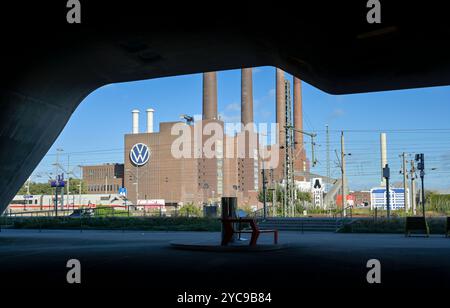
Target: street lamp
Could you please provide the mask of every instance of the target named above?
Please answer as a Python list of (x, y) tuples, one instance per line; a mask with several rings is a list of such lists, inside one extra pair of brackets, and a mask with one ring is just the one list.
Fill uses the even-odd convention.
[[(140, 167), (136, 166), (136, 172), (133, 172), (133, 171), (129, 169), (125, 169), (125, 172), (127, 172), (131, 174), (135, 179), (136, 181), (133, 183), (131, 184), (136, 185), (136, 205), (137, 205), (139, 198), (139, 185), (140, 177), (145, 174), (146, 174), (147, 170), (142, 171), (144, 172), (139, 173), (139, 168)], [(131, 182), (131, 179), (130, 180)]]
[[(263, 218), (266, 219), (267, 217), (267, 210), (266, 193), (266, 186), (267, 182), (266, 179), (264, 159), (262, 159), (262, 178), (263, 200)], [(265, 132), (261, 132), (260, 135), (262, 136), (266, 136), (267, 138), (267, 133)]]
[(136, 185), (136, 206), (138, 202), (139, 192), (139, 188), (138, 183), (139, 179), (138, 168), (136, 174), (132, 171), (129, 169), (124, 170), (127, 172), (128, 172), (134, 177), (135, 181), (135, 182), (131, 184)]

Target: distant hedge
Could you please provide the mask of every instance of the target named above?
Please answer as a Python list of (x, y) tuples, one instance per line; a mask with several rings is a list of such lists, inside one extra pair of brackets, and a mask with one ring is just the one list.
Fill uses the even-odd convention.
[[(352, 223), (345, 226), (339, 232), (346, 233), (405, 233), (405, 223), (406, 219), (403, 217), (400, 218), (392, 218), (388, 220), (384, 218), (375, 220), (371, 219), (363, 219), (357, 220)], [(431, 234), (444, 234), (446, 223), (446, 219), (443, 217), (435, 217), (431, 218), (427, 218), (427, 221)]]
[(218, 219), (198, 217), (193, 217), (189, 218), (185, 217), (93, 217), (81, 218), (59, 217), (33, 217), (29, 218), (11, 217), (0, 217), (0, 223), (3, 228), (30, 229), (93, 229), (116, 230), (131, 230), (176, 231), (220, 231), (220, 223)]

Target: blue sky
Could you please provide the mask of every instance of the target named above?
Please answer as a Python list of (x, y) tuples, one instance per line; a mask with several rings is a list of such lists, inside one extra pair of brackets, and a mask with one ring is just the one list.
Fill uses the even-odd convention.
[[(326, 174), (326, 145), (325, 124), (330, 126), (331, 176), (339, 176), (334, 150), (339, 150), (340, 131), (345, 130), (346, 152), (353, 153), (347, 160), (350, 189), (367, 189), (380, 184), (380, 162), (379, 135), (382, 130), (387, 133), (388, 149), (388, 162), (391, 167), (392, 183), (403, 180), (399, 173), (401, 162), (399, 155), (403, 151), (409, 153), (424, 152), (427, 168), (437, 168), (427, 172), (427, 188), (450, 192), (450, 87), (438, 87), (346, 95), (331, 95), (303, 82), (303, 96), (304, 130), (317, 132), (317, 156), (319, 163), (311, 172)], [(69, 167), (79, 173), (77, 165), (97, 164), (107, 162), (123, 162), (123, 135), (131, 131), (131, 109), (141, 109), (140, 131), (145, 130), (145, 108), (155, 108), (155, 130), (161, 122), (178, 120), (180, 114), (200, 115), (202, 102), (202, 74), (195, 74), (133, 82), (106, 85), (91, 93), (80, 105), (52, 147), (36, 169), (34, 174), (53, 171), (57, 148), (64, 149), (59, 159), (65, 166), (69, 163)], [(253, 69), (253, 89), (255, 122), (275, 122), (275, 69), (271, 67), (261, 67)], [(238, 122), (240, 117), (240, 70), (218, 72), (218, 110), (225, 122)], [(310, 158), (310, 146), (306, 145), (308, 152)]]

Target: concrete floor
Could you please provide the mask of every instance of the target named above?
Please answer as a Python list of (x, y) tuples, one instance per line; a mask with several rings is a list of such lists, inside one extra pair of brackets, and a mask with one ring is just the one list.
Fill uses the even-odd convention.
[[(267, 289), (309, 287), (376, 287), (366, 282), (366, 261), (375, 258), (381, 261), (381, 287), (450, 287), (450, 239), (439, 236), (406, 238), (402, 235), (350, 234), (280, 232), (280, 243), (290, 243), (290, 249), (262, 252), (215, 252), (183, 251), (170, 248), (169, 242), (176, 240), (206, 240), (219, 239), (220, 233), (210, 232), (175, 232), (89, 231), (27, 230), (8, 230), (0, 231), (0, 278), (11, 287), (66, 287), (67, 259), (80, 259), (82, 270), (82, 287), (157, 287), (181, 290), (187, 288), (246, 288)], [(272, 235), (262, 235), (262, 241), (269, 243)]]

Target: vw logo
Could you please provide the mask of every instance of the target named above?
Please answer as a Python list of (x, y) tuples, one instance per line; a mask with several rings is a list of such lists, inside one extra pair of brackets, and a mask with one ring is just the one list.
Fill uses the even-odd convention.
[(146, 145), (142, 143), (136, 143), (132, 148), (130, 152), (130, 158), (131, 162), (137, 166), (141, 166), (147, 163), (150, 157), (151, 153), (151, 152), (150, 148)]

